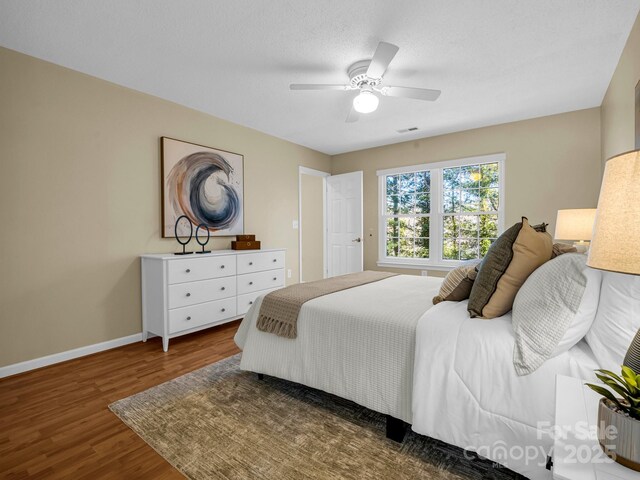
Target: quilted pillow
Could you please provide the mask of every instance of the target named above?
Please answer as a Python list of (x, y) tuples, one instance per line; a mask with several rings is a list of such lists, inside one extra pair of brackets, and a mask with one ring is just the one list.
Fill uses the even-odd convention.
[(522, 217), (522, 222), (516, 224), (504, 232), (492, 245), (478, 268), (478, 273), (469, 297), (468, 308), (471, 317), (478, 317), (489, 319), (501, 316), (511, 310), (516, 294), (529, 275), (541, 265), (551, 259), (553, 242), (551, 237), (544, 229), (544, 224), (535, 228), (530, 226), (526, 217)]
[(433, 298), (434, 305), (443, 301), (460, 301), (468, 299), (477, 273), (476, 268), (476, 263), (473, 264), (461, 265), (448, 273), (443, 282), (439, 291), (438, 295)]
[(514, 301), (512, 318), (515, 340), (513, 363), (518, 376), (532, 373), (548, 359), (570, 349), (587, 334), (595, 318), (599, 297), (602, 272), (586, 267), (586, 255), (573, 253), (563, 255), (544, 264), (531, 274), (519, 291)]

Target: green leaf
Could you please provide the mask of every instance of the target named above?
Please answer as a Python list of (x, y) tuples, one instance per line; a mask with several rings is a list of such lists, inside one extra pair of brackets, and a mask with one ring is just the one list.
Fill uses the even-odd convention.
[(627, 410), (611, 392), (605, 388), (600, 386), (586, 383), (585, 385), (606, 398), (612, 401), (620, 408), (626, 411)]
[(622, 386), (621, 386), (614, 380), (607, 377), (601, 376), (603, 375), (595, 374), (600, 380), (611, 388), (625, 399), (631, 398), (631, 396), (628, 390)]
[(597, 378), (598, 378), (603, 381), (606, 379), (610, 381), (615, 382), (622, 386), (623, 388), (628, 389), (628, 387), (627, 383), (623, 379), (616, 375), (611, 375), (610, 373), (612, 372), (602, 373), (596, 373), (599, 372), (605, 372), (597, 370), (595, 374), (596, 374)]
[(600, 369), (595, 371), (609, 376), (615, 379), (622, 384), (626, 384), (626, 383), (620, 376), (613, 372), (608, 370), (602, 369)]
[(627, 384), (635, 388), (639, 387), (636, 381), (636, 375), (634, 371), (630, 368), (626, 366), (622, 365), (622, 375), (625, 380)]

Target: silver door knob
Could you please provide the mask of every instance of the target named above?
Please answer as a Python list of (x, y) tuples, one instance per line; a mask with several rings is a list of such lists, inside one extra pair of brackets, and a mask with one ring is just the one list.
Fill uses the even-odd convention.
[(354, 242), (360, 243), (362, 241), (360, 237), (357, 238), (351, 241)]

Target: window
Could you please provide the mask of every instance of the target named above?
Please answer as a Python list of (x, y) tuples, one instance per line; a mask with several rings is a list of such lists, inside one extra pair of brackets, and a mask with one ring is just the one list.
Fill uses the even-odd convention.
[(483, 257), (502, 230), (503, 206), (504, 154), (499, 154), (424, 165), (379, 171), (380, 211), (380, 232), (379, 265), (398, 265), (422, 267), (432, 266), (451, 267), (463, 261)]
[(429, 258), (430, 196), (430, 171), (425, 171), (386, 176), (386, 211), (384, 215), (386, 222), (386, 253), (388, 257), (417, 258)]

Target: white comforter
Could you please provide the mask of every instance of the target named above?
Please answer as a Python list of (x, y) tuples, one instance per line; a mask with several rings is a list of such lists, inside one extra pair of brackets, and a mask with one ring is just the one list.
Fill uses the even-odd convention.
[(235, 337), (236, 343), (243, 351), (240, 367), (245, 370), (266, 374), (292, 381), (325, 391), (353, 401), (381, 413), (412, 423), (411, 408), (415, 336), (417, 322), (432, 305), (432, 299), (438, 292), (442, 279), (426, 277), (400, 275), (314, 299), (303, 305), (298, 318), (298, 335), (296, 339), (289, 339), (260, 331), (255, 326), (262, 298), (257, 300), (244, 318)]
[(563, 374), (591, 380), (593, 370), (598, 367), (588, 346), (583, 341), (568, 351), (547, 361), (535, 372), (527, 376), (517, 377), (512, 362), (514, 339), (510, 313), (494, 320), (470, 319), (464, 303), (444, 302), (435, 306), (420, 319), (417, 326), (414, 374), (413, 407), (413, 430), (417, 432), (472, 451), (512, 469), (532, 479), (548, 479), (552, 476), (545, 468), (545, 461), (553, 442), (550, 432), (555, 418), (555, 374)]

